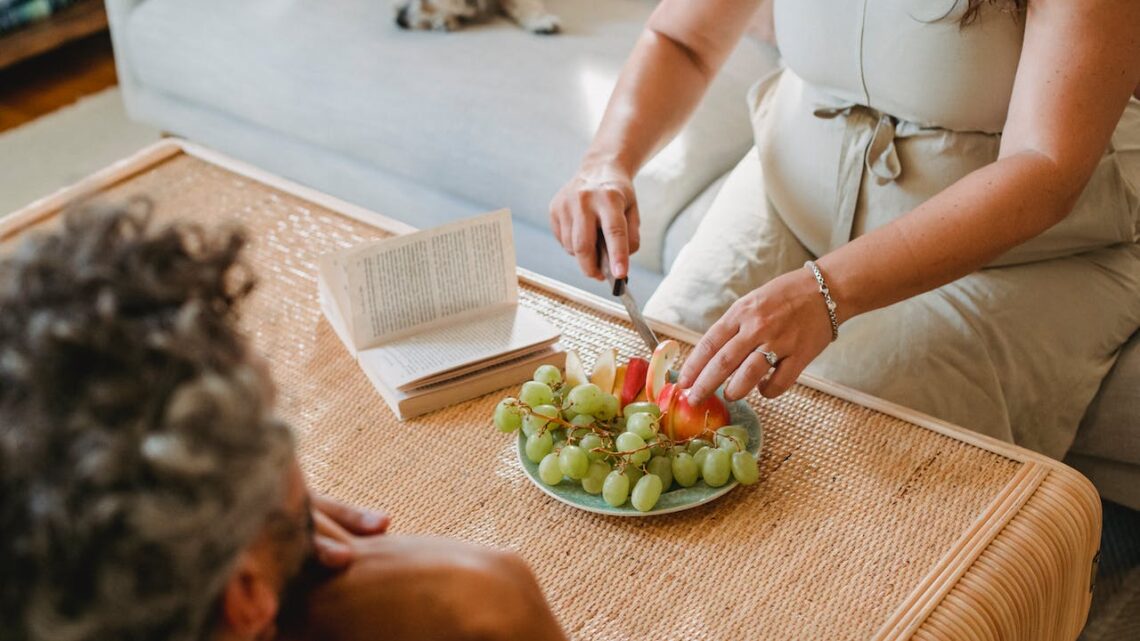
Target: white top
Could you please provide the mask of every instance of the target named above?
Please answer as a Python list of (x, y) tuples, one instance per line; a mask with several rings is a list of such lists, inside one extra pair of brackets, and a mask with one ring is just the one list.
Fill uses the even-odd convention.
[[(976, 20), (963, 28), (959, 22), (967, 3), (963, 0), (775, 0), (776, 37), (788, 69), (759, 81), (750, 94), (753, 124), (768, 199), (799, 240), (817, 256), (906, 213), (971, 172), (996, 160), (1022, 45), (1024, 18), (984, 3)], [(1140, 101), (1131, 100), (1109, 146), (1071, 214), (1054, 228), (1001, 256), (994, 264), (1014, 264), (1058, 257), (1118, 243), (1136, 241), (1140, 232)], [(947, 5), (935, 13), (934, 4)]]
[(968, 4), (967, 0), (777, 0), (774, 7), (776, 32), (781, 52), (788, 66), (806, 81), (840, 98), (866, 105), (904, 120), (959, 131), (1001, 132), (1006, 115), (1023, 40), (1024, 18), (983, 3), (976, 20), (965, 28), (959, 22)]

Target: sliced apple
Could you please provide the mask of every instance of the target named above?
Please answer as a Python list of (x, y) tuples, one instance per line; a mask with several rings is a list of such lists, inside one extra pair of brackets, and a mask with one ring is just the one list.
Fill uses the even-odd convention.
[(617, 368), (617, 354), (615, 349), (611, 348), (604, 348), (598, 355), (595, 361), (593, 371), (590, 377), (590, 382), (596, 384), (603, 392), (610, 393), (613, 389)]
[(566, 354), (565, 363), (565, 370), (564, 377), (566, 382), (570, 389), (577, 386), (589, 382), (578, 354), (575, 350), (568, 350)]
[(657, 398), (667, 381), (668, 372), (676, 363), (680, 354), (680, 345), (675, 340), (667, 339), (658, 344), (649, 361), (645, 381), (645, 388), (646, 398), (652, 400)]
[(667, 417), (663, 419), (663, 427), (670, 438), (679, 441), (703, 436), (710, 430), (714, 431), (718, 428), (728, 424), (731, 419), (728, 410), (721, 398), (713, 394), (697, 405), (691, 405), (682, 390), (674, 384), (670, 383), (663, 387), (659, 408), (663, 399), (668, 405)]
[(672, 426), (673, 414), (677, 399), (681, 389), (673, 383), (666, 383), (660, 390), (656, 402), (661, 412), (660, 429), (665, 432), (668, 437), (673, 438), (673, 430)]
[(612, 389), (610, 391), (611, 394), (621, 399), (621, 394), (625, 381), (627, 377), (628, 367), (627, 365), (618, 365), (615, 372), (615, 375)]
[(615, 395), (618, 395), (623, 408), (636, 400), (644, 390), (643, 382), (646, 378), (649, 362), (641, 358), (635, 357), (630, 359), (628, 365), (618, 369), (625, 372), (621, 385), (615, 382)]

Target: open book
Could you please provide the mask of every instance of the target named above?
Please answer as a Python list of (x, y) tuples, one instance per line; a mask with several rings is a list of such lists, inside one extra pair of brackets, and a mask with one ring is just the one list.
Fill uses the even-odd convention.
[(565, 353), (556, 345), (560, 331), (535, 312), (519, 304), (510, 214), (506, 209), (428, 230), (373, 242), (321, 257), (318, 281), (321, 307), (329, 322), (379, 392), (402, 420), (526, 380), (541, 363), (561, 366)]

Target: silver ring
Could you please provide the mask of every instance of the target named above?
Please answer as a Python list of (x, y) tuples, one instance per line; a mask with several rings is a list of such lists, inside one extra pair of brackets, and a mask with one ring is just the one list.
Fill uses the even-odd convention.
[(775, 352), (771, 351), (767, 351), (757, 348), (755, 351), (763, 355), (770, 367), (776, 367), (779, 360)]

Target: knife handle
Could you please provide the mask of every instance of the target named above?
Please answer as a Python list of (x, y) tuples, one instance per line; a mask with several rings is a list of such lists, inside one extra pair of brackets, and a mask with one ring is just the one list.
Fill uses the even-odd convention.
[(599, 266), (607, 281), (612, 286), (612, 295), (616, 297), (621, 296), (624, 292), (628, 277), (617, 279), (614, 278), (609, 267), (608, 258), (605, 242), (601, 229), (597, 230), (596, 252)]

